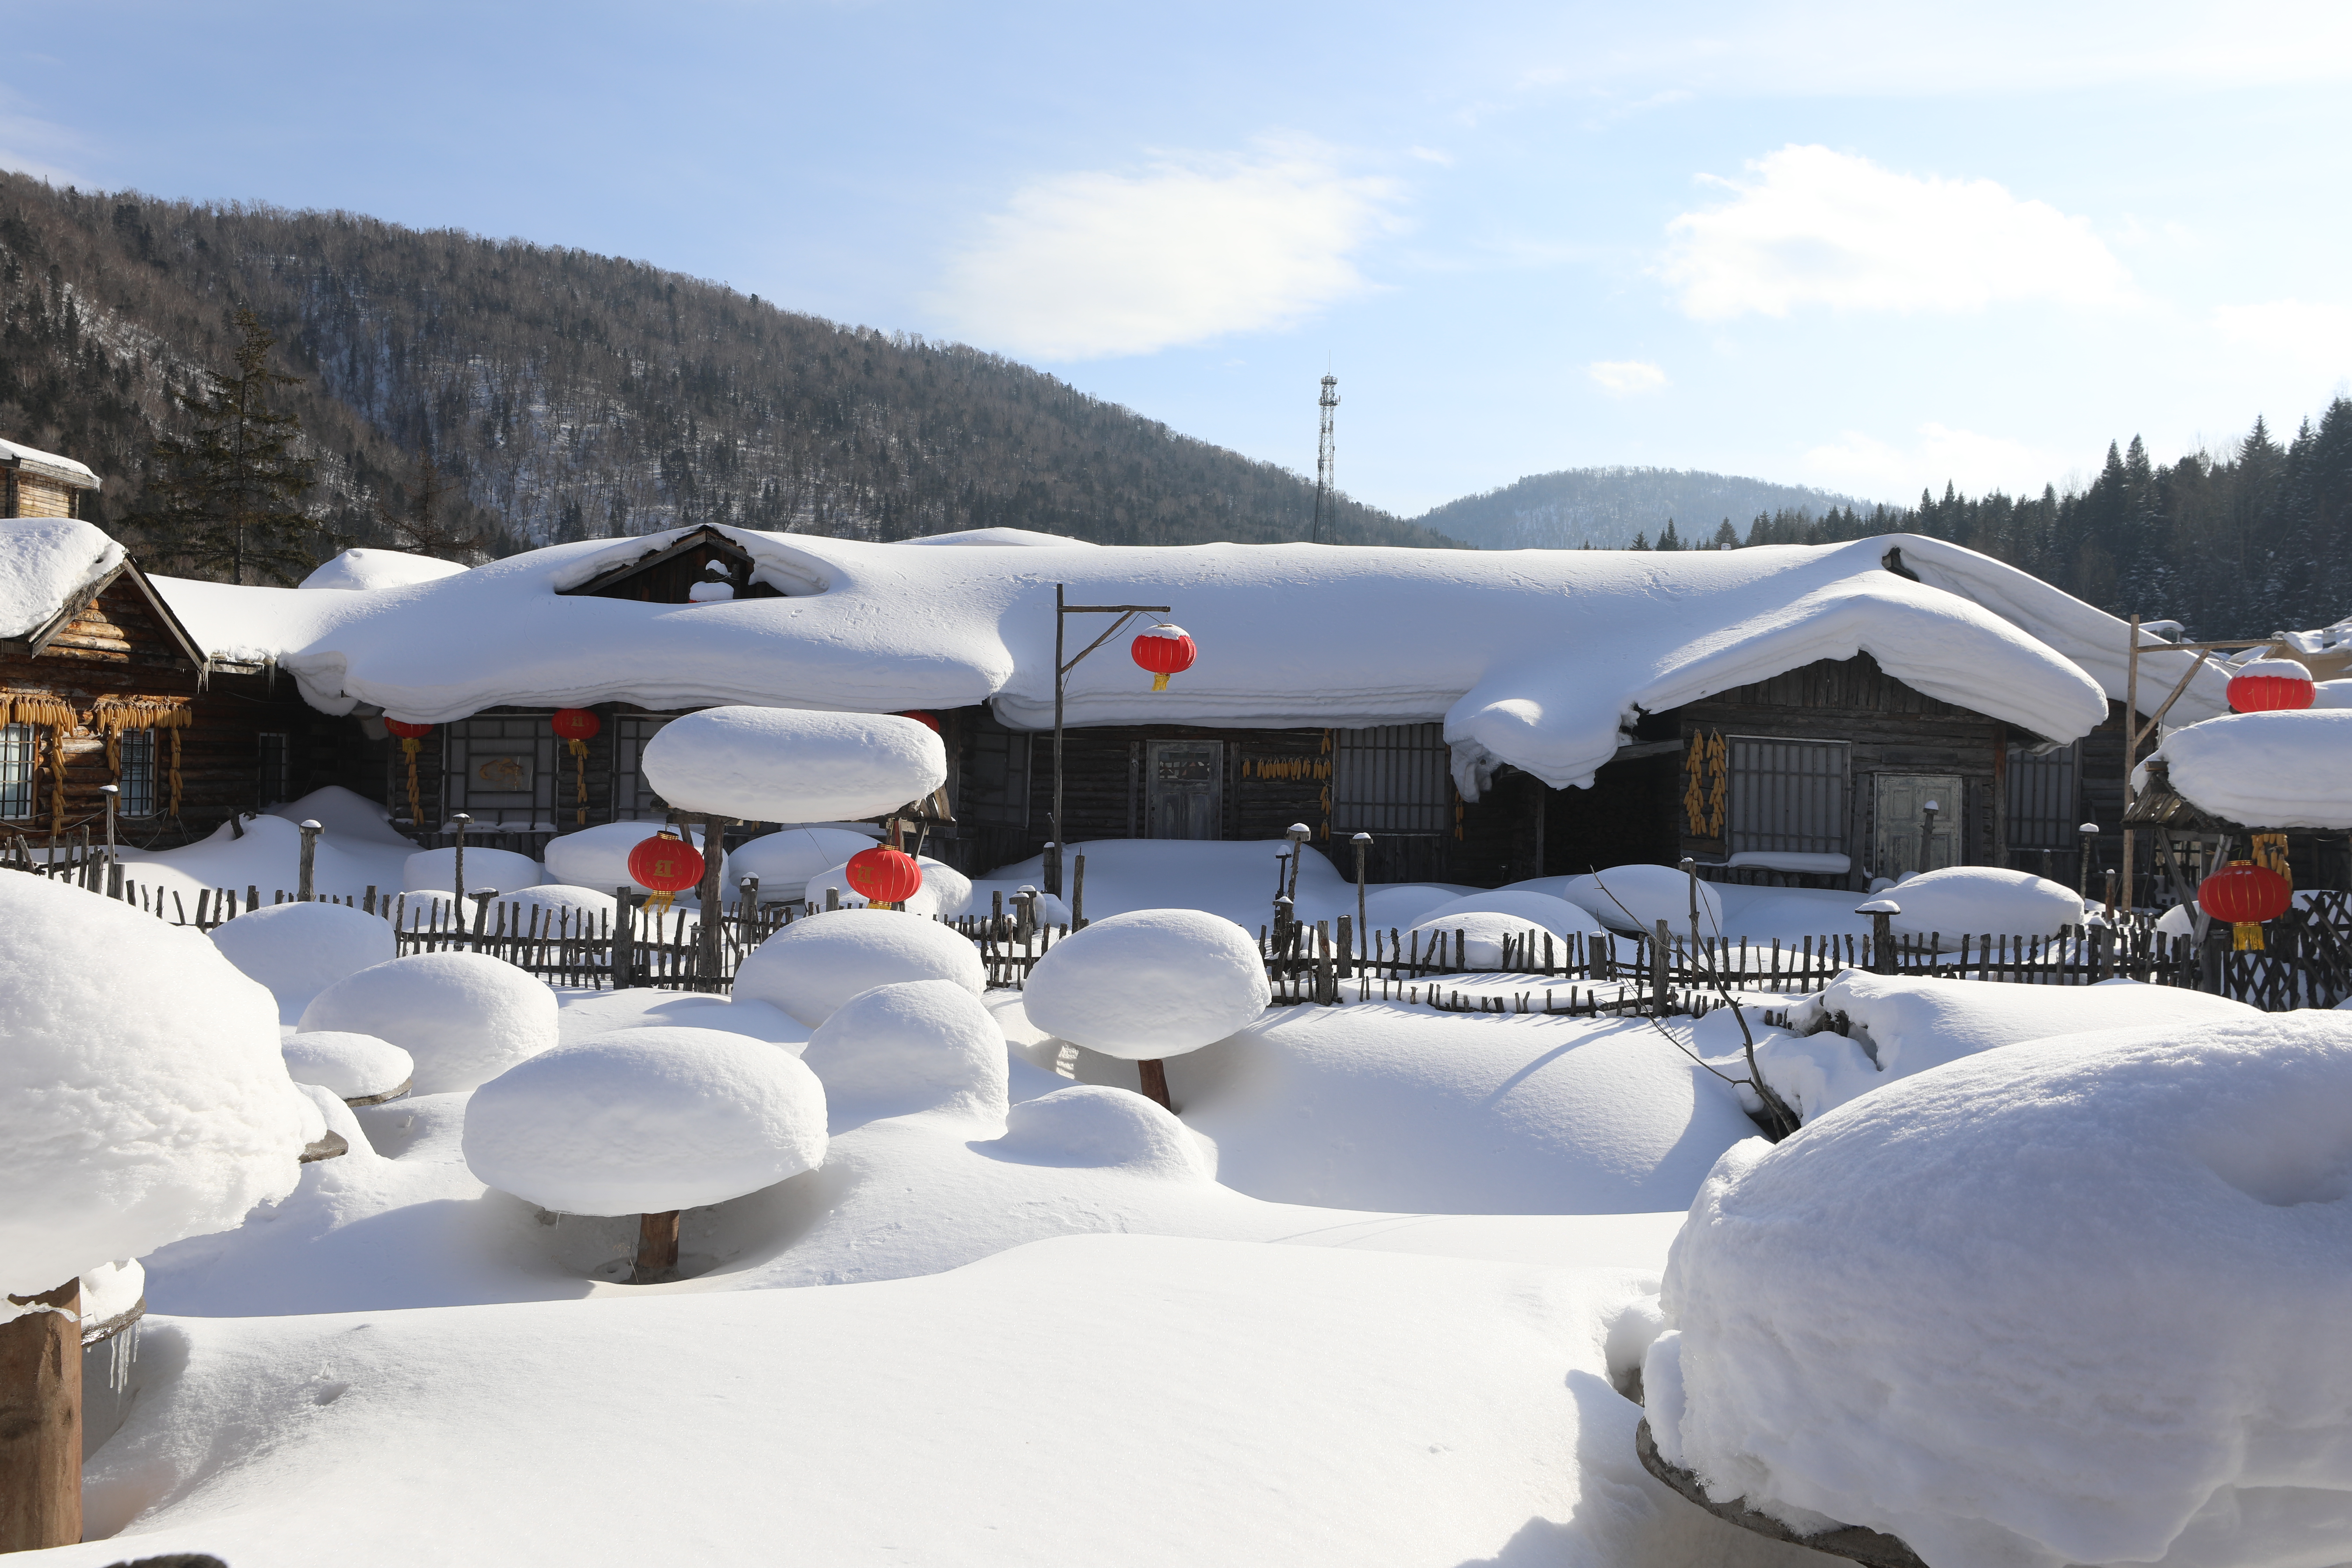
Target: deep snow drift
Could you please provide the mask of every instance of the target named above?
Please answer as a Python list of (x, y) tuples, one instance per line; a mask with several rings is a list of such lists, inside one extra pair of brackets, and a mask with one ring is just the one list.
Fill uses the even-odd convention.
[(2352, 1364), (2330, 1341), (2352, 1295), (2352, 1016), (2307, 1012), (2078, 1035), (2000, 1048), (1897, 1083), (1825, 1117), (1776, 1147), (1743, 1143), (1710, 1176), (1673, 1252), (1663, 1300), (1668, 1328), (1644, 1363), (1650, 1421), (1664, 1455), (1699, 1474), (1714, 1492), (1804, 1521), (1808, 1512), (1898, 1534), (1930, 1563), (2032, 1565), (2165, 1562), (2273, 1568), (2342, 1562), (2352, 1510)]

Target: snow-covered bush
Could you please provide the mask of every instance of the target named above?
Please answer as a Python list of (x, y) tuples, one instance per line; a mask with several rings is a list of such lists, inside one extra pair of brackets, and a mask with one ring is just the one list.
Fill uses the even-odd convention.
[[(528, 856), (492, 848), (468, 847), (465, 852), (466, 892), (470, 894), (491, 890), (510, 891), (537, 885), (544, 879), (540, 863)], [(457, 850), (452, 847), (416, 852), (404, 859), (403, 876), (403, 890), (449, 889), (456, 887)]]
[[(1602, 924), (1613, 930), (1654, 932), (1656, 921), (1664, 920), (1672, 934), (1688, 940), (1691, 926), (1692, 879), (1677, 868), (1636, 863), (1612, 868), (1597, 873), (1562, 879), (1538, 879), (1512, 885), (1512, 889), (1549, 892), (1584, 909)], [(1711, 883), (1696, 882), (1698, 933), (1703, 939), (1730, 934), (1722, 930), (1722, 900)]]
[(558, 1005), (549, 987), (525, 972), (488, 955), (456, 951), (407, 955), (361, 972), (318, 994), (298, 1024), (300, 1032), (332, 1031), (373, 1035), (406, 1050), (414, 1059), (415, 1089), (420, 1095), (470, 1089), (556, 1042)]
[(2119, 978), (2087, 987), (2030, 986), (1975, 981), (1880, 975), (1850, 969), (1790, 1009), (1790, 1033), (1767, 1033), (1757, 1043), (1757, 1061), (1774, 1089), (1808, 1122), (1863, 1094), (1954, 1060), (2003, 1046), (2095, 1029), (2168, 1024), (2181, 1026), (2261, 1016), (2242, 1003), (2212, 994)]
[(1885, 894), (1901, 907), (1891, 923), (1896, 932), (1922, 936), (1939, 933), (1956, 945), (1960, 935), (2053, 937), (2065, 926), (2081, 926), (2085, 919), (2083, 898), (2064, 885), (2024, 872), (1989, 867), (1951, 867), (1907, 877)]
[(257, 907), (214, 929), (210, 939), (238, 970), (266, 986), (277, 1000), (281, 1022), (293, 1023), (318, 993), (352, 974), (397, 956), (394, 929), (386, 920), (341, 904), (293, 902)]
[(1462, 934), (1465, 963), (1471, 968), (1494, 968), (1502, 963), (1506, 939), (1539, 956), (1545, 934), (1555, 938), (1555, 953), (1565, 960), (1567, 938), (1601, 936), (1603, 928), (1584, 909), (1561, 899), (1535, 891), (1497, 889), (1454, 899), (1431, 910), (1405, 934), (1409, 951), (1415, 936), (1425, 952), (1442, 939), (1450, 956), (1455, 931)]
[(529, 931), (534, 910), (539, 910), (539, 926), (542, 933), (555, 932), (568, 913), (572, 931), (595, 927), (600, 918), (608, 926), (618, 909), (613, 894), (589, 887), (561, 884), (543, 884), (508, 894), (503, 892), (492, 904), (488, 916), (489, 928), (495, 930), (503, 909), (509, 931)]
[(2352, 1287), (2352, 1017), (2315, 1011), (2064, 1037), (1997, 1049), (1888, 1087), (1771, 1146), (1752, 1140), (1727, 1152), (1706, 1181), (1672, 1250), (1662, 1301), (1669, 1325), (1643, 1363), (1649, 1421), (1663, 1456), (1698, 1475), (1711, 1492), (1810, 1526), (1822, 1516), (1894, 1533), (1934, 1563), (2304, 1563), (2341, 1559), (2352, 1489), (2352, 1363), (2328, 1341)]
[[(1507, 941), (1519, 949), (1518, 963), (1539, 962), (1545, 930), (1524, 917), (1491, 910), (1478, 910), (1430, 918), (1401, 936), (1408, 954), (1418, 949), (1426, 962), (1452, 966), (1456, 961), (1456, 934), (1461, 935), (1459, 963), (1468, 969), (1496, 969), (1504, 963)], [(1556, 942), (1556, 955), (1561, 952)]]
[(981, 1120), (1002, 1119), (1008, 1101), (1008, 1066), (1005, 1036), (994, 1017), (970, 989), (950, 980), (924, 980), (880, 985), (846, 1000), (812, 1036), (800, 1058), (822, 1080), (836, 1122), (846, 1112), (864, 1120), (944, 1110)]
[(723, 1202), (816, 1167), (827, 1144), (825, 1094), (815, 1076), (788, 1051), (768, 1043), (707, 1028), (631, 1028), (550, 1049), (486, 1082), (467, 1101), (461, 1149), (469, 1170), (487, 1184), (560, 1213), (596, 1215), (663, 1213)]
[(1417, 923), (1433, 910), (1464, 895), (1454, 888), (1435, 884), (1394, 884), (1368, 890), (1364, 902), (1364, 921), (1369, 928), (1375, 931), (1401, 930)]
[(0, 873), (0, 1294), (27, 1296), (52, 1289), (100, 1263), (138, 1257), (180, 1238), (236, 1226), (256, 1204), (282, 1197), (295, 1186), (299, 1156), (319, 1116), (284, 1070), (274, 1000), (196, 931), (166, 925), (130, 906), (31, 876)]
[(409, 1083), (415, 1072), (410, 1053), (377, 1037), (348, 1032), (322, 1030), (292, 1035), (282, 1042), (281, 1051), (289, 1075), (298, 1083), (322, 1087), (344, 1100), (369, 1100), (391, 1094)]
[(945, 781), (947, 767), (943, 745), (937, 732), (917, 721), (888, 715), (824, 712), (782, 708), (714, 707), (688, 714), (667, 724), (646, 744), (641, 760), (646, 780), (662, 797), (683, 810), (723, 814), (751, 820), (784, 822), (866, 817), (927, 797)]
[(1250, 934), (1230, 921), (1195, 910), (1147, 910), (1113, 915), (1073, 933), (1048, 950), (1029, 973), (1023, 1000), (1030, 1020), (1052, 1035), (1111, 1057), (1146, 1061), (1180, 1055), (1224, 1038), (1256, 1018), (1271, 1001), (1262, 954)]
[[(906, 901), (906, 913), (952, 918), (964, 914), (972, 896), (972, 883), (961, 872), (927, 856), (918, 858), (923, 882), (914, 897)], [(839, 888), (844, 907), (865, 907), (866, 900), (855, 890), (848, 879), (845, 862), (826, 868), (808, 880), (805, 896), (821, 904), (827, 888)]]
[[(757, 878), (762, 902), (788, 902), (805, 897), (804, 889), (813, 879), (876, 843), (875, 837), (844, 828), (801, 826), (758, 837), (740, 846), (730, 858), (730, 886), (747, 877)], [(843, 882), (845, 895), (851, 889)]]
[(877, 986), (898, 982), (934, 979), (952, 981), (977, 997), (985, 986), (985, 970), (975, 944), (936, 921), (906, 913), (862, 909), (823, 912), (799, 920), (771, 936), (740, 963), (732, 991), (734, 997), (770, 1003), (813, 1029), (851, 997)]
[(1085, 1085), (1061, 1089), (1010, 1107), (1005, 1135), (994, 1142), (975, 1146), (982, 1152), (1027, 1164), (1121, 1168), (1134, 1173), (1174, 1180), (1206, 1180), (1209, 1174), (1200, 1145), (1176, 1117), (1145, 1097), (1099, 1086)]
[[(614, 888), (627, 886), (642, 892), (651, 891), (636, 882), (628, 871), (627, 859), (638, 845), (662, 832), (662, 823), (616, 822), (586, 827), (550, 839), (543, 850), (548, 877), (552, 882), (599, 891), (609, 900)], [(698, 849), (707, 849), (708, 834), (700, 828), (678, 829)], [(728, 858), (721, 848), (721, 888), (732, 888), (727, 879)], [(468, 851), (468, 880), (474, 880), (473, 855)]]
[(1447, 901), (1427, 911), (1422, 921), (1435, 925), (1458, 915), (1490, 912), (1512, 917), (1562, 940), (1571, 935), (1600, 935), (1603, 927), (1580, 906), (1551, 895), (1523, 889), (1496, 889), (1477, 892)]

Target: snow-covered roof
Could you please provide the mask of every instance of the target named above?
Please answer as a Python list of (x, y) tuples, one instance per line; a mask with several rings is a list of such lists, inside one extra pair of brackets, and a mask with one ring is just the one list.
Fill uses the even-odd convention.
[[(1888, 673), (1925, 693), (2063, 742), (2104, 720), (2106, 699), (2068, 650), (2094, 659), (2116, 621), (2000, 563), (1936, 542), (1895, 535), (1841, 545), (1690, 552), (1433, 551), (1296, 544), (1118, 548), (1060, 542), (931, 549), (726, 528), (781, 596), (677, 605), (562, 593), (675, 542), (681, 533), (556, 545), (404, 588), (331, 595), (166, 581), (163, 589), (209, 650), (273, 650), (315, 706), (339, 713), (364, 702), (417, 722), (451, 721), (495, 705), (630, 701), (660, 710), (732, 703), (873, 711), (991, 703), (1008, 724), (1042, 729), (1052, 722), (1055, 584), (1077, 604), (1166, 604), (1198, 641), (1200, 660), (1160, 694), (1117, 646), (1079, 666), (1068, 681), (1067, 719), (1077, 725), (1356, 726), (1443, 720), (1466, 792), (1507, 762), (1557, 785), (1581, 784), (1617, 751), (1638, 711), (1667, 710), (1806, 664), (1870, 653)], [(1895, 546), (1920, 582), (1884, 564)], [(1086, 638), (1105, 622), (1091, 616), (1071, 628)]]
[(88, 466), (73, 459), (0, 438), (0, 466), (13, 467), (79, 489), (94, 489), (100, 487), (100, 479)]
[(21, 639), (39, 630), (125, 563), (127, 557), (121, 546), (92, 524), (76, 519), (0, 519), (0, 638)]
[(467, 569), (460, 563), (390, 549), (355, 548), (346, 550), (315, 570), (298, 585), (302, 589), (362, 590), (400, 586), (451, 575)]
[[(2171, 787), (2186, 800), (2214, 816), (2256, 828), (2352, 829), (2352, 774), (2344, 764), (2352, 755), (2352, 710), (2315, 708), (2302, 710), (2231, 714), (2167, 734), (2156, 754), (2167, 762)], [(2146, 787), (2146, 763), (2134, 774), (2137, 787)]]

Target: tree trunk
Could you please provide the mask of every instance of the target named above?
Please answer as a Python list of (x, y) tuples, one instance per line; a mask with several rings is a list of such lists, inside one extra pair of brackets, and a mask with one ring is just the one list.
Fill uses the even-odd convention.
[(1141, 1092), (1166, 1110), (1173, 1110), (1170, 1097), (1164, 1062), (1160, 1059), (1143, 1059), (1138, 1063)]
[(16, 1301), (61, 1310), (33, 1310), (0, 1327), (0, 1552), (75, 1544), (81, 1541), (82, 1415), (79, 1281), (79, 1278), (46, 1293)]
[(675, 1274), (678, 1257), (680, 1210), (656, 1214), (647, 1213), (641, 1216), (640, 1233), (631, 1283), (648, 1284), (665, 1281)]

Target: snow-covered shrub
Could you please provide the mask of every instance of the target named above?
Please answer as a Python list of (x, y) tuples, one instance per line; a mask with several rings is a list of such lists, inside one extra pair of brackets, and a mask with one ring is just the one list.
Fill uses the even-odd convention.
[(1978, 981), (1879, 975), (1850, 969), (1790, 1009), (1790, 1034), (1769, 1033), (1757, 1041), (1757, 1060), (1770, 1085), (1808, 1121), (1888, 1083), (1999, 1047), (2095, 1029), (2168, 1024), (2187, 1026), (2210, 1021), (2256, 1018), (2257, 1010), (2225, 997), (2119, 978), (2087, 987), (2031, 986)]
[(1771, 1146), (1754, 1140), (1728, 1152), (1707, 1179), (1672, 1250), (1662, 1301), (1670, 1324), (1643, 1363), (1649, 1421), (1663, 1455), (1700, 1476), (1711, 1492), (1797, 1521), (1821, 1515), (1895, 1534), (1934, 1563), (2303, 1563), (2340, 1559), (2352, 1497), (2352, 1362), (2329, 1342), (2352, 1288), (2352, 1017), (2313, 1011), (2051, 1038), (1994, 1050), (1888, 1087)]
[(741, 962), (733, 987), (734, 997), (770, 1003), (813, 1029), (850, 998), (875, 986), (899, 982), (931, 979), (951, 980), (977, 997), (985, 986), (985, 970), (975, 944), (942, 924), (905, 912), (860, 909), (823, 912), (799, 920), (773, 934)]
[(608, 926), (618, 909), (613, 893), (583, 886), (542, 884), (501, 895), (492, 902), (488, 916), (489, 929), (495, 930), (503, 909), (509, 931), (530, 930), (534, 910), (539, 910), (539, 928), (542, 933), (551, 933), (563, 924), (563, 916), (570, 915), (570, 930), (593, 929), (601, 921)]
[(1098, 1086), (1086, 1085), (1062, 1089), (1010, 1107), (1004, 1137), (992, 1143), (976, 1145), (982, 1152), (1027, 1164), (1121, 1168), (1135, 1173), (1175, 1180), (1206, 1180), (1209, 1173), (1199, 1144), (1175, 1116), (1143, 1096)]
[(1907, 877), (1885, 894), (1901, 907), (1891, 921), (1895, 931), (1921, 937), (1939, 933), (1954, 946), (1961, 935), (2051, 937), (2066, 926), (2081, 926), (2084, 921), (2084, 902), (2076, 892), (2062, 884), (2025, 872), (1989, 867), (1951, 867)]
[(1395, 884), (1369, 890), (1364, 900), (1364, 920), (1369, 928), (1375, 931), (1401, 930), (1417, 923), (1432, 910), (1464, 895), (1454, 888), (1434, 884)]
[(487, 1184), (556, 1212), (593, 1215), (662, 1213), (723, 1202), (814, 1168), (822, 1162), (826, 1143), (826, 1097), (816, 1077), (789, 1052), (773, 1045), (716, 1030), (654, 1027), (631, 1029), (554, 1047), (514, 1067), (476, 1090), (467, 1107), (461, 1149), (469, 1170)]
[(100, 1263), (140, 1256), (183, 1237), (236, 1226), (254, 1204), (283, 1197), (296, 1184), (299, 1156), (319, 1116), (288, 1076), (278, 1051), (277, 1008), (268, 990), (243, 974), (199, 932), (164, 924), (130, 906), (35, 877), (0, 873), (0, 1293), (26, 1296), (50, 1290)]
[[(1514, 890), (1548, 891), (1584, 909), (1602, 924), (1613, 930), (1654, 932), (1656, 921), (1664, 920), (1672, 934), (1688, 940), (1691, 924), (1692, 879), (1677, 868), (1636, 863), (1612, 868), (1597, 873), (1562, 879), (1540, 879), (1511, 885)], [(1698, 931), (1703, 939), (1730, 934), (1722, 930), (1722, 900), (1711, 883), (1696, 882)]]
[[(466, 892), (470, 894), (491, 890), (510, 891), (537, 885), (543, 879), (541, 864), (528, 856), (493, 848), (468, 847), (465, 852)], [(403, 890), (446, 889), (455, 889), (457, 848), (452, 847), (416, 852), (404, 861)]]
[[(1408, 954), (1417, 948), (1426, 962), (1450, 965), (1456, 962), (1456, 932), (1460, 934), (1460, 962), (1465, 968), (1494, 969), (1503, 965), (1507, 941), (1518, 948), (1518, 963), (1540, 962), (1545, 929), (1522, 916), (1491, 910), (1475, 910), (1430, 918), (1402, 935)], [(1562, 954), (1559, 942), (1555, 942), (1555, 955)]]
[(393, 1093), (412, 1079), (415, 1065), (408, 1052), (379, 1037), (363, 1034), (324, 1030), (290, 1036), (282, 1042), (281, 1051), (289, 1075), (298, 1083), (319, 1086), (345, 1100), (370, 1099)]
[[(642, 892), (651, 891), (636, 882), (626, 868), (629, 857), (638, 845), (662, 832), (662, 823), (618, 822), (590, 826), (551, 838), (543, 850), (548, 877), (552, 882), (599, 891), (609, 900), (614, 888), (627, 886)], [(698, 849), (707, 849), (707, 834), (702, 828), (678, 829)], [(721, 848), (721, 887), (732, 889), (727, 879), (728, 859)], [(475, 879), (470, 850), (467, 868), (469, 882)]]
[[(877, 842), (873, 836), (844, 828), (806, 826), (787, 828), (753, 838), (738, 848), (730, 858), (730, 887), (744, 877), (757, 878), (762, 902), (785, 902), (802, 899), (810, 881)], [(840, 884), (845, 894), (850, 890), (845, 882)]]
[(646, 742), (641, 758), (645, 778), (662, 797), (685, 811), (719, 813), (751, 820), (783, 822), (861, 818), (927, 797), (944, 782), (948, 767), (940, 737), (922, 722), (895, 716), (738, 706), (704, 709), (670, 721)]
[(801, 1058), (821, 1079), (836, 1121), (846, 1111), (865, 1120), (937, 1110), (984, 1120), (1001, 1119), (1007, 1106), (1008, 1063), (1004, 1033), (974, 993), (951, 980), (924, 980), (879, 985), (847, 1000), (812, 1034)]
[(1072, 934), (1048, 950), (1030, 972), (1023, 994), (1030, 1020), (1054, 1036), (1111, 1057), (1147, 1061), (1183, 1054), (1224, 1038), (1255, 1019), (1271, 1002), (1263, 957), (1250, 933), (1222, 917), (1191, 910), (1146, 910), (1110, 916)]
[(1422, 921), (1435, 925), (1458, 915), (1490, 912), (1512, 917), (1561, 939), (1573, 935), (1600, 935), (1603, 927), (1580, 906), (1551, 895), (1521, 889), (1496, 889), (1477, 892), (1447, 901), (1427, 911)]
[(1452, 900), (1427, 912), (1404, 937), (1411, 952), (1411, 940), (1418, 936), (1423, 952), (1432, 951), (1433, 942), (1443, 940), (1450, 955), (1455, 931), (1462, 933), (1465, 962), (1472, 968), (1494, 968), (1502, 963), (1506, 938), (1538, 956), (1547, 932), (1555, 939), (1555, 954), (1565, 960), (1567, 938), (1601, 936), (1603, 928), (1581, 907), (1548, 894), (1524, 890), (1497, 889)]
[(281, 1022), (294, 1023), (315, 994), (349, 975), (397, 956), (394, 931), (388, 921), (345, 905), (320, 902), (257, 906), (215, 928), (210, 939), (243, 973), (267, 986), (278, 1002)]
[[(972, 884), (961, 872), (927, 856), (917, 859), (922, 874), (922, 885), (906, 903), (906, 913), (952, 918), (964, 914), (972, 896)], [(827, 888), (839, 888), (844, 907), (865, 907), (866, 900), (850, 885), (845, 862), (826, 868), (808, 880), (805, 896), (821, 904)]]
[(558, 1005), (548, 986), (520, 969), (480, 953), (445, 952), (407, 955), (361, 972), (320, 994), (305, 1011), (299, 1024), (299, 1032), (333, 1031), (373, 1035), (404, 1049), (414, 1059), (415, 1090), (422, 1095), (470, 1089), (556, 1042)]

